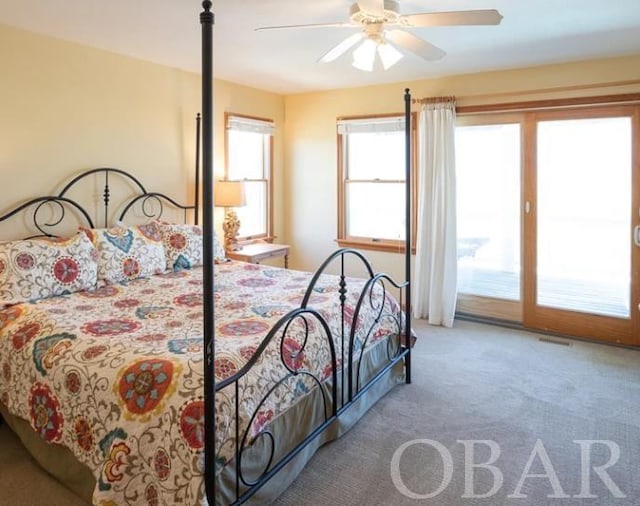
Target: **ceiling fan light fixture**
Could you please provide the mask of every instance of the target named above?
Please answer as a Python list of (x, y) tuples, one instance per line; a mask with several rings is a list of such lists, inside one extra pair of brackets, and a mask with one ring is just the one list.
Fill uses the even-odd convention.
[(382, 42), (377, 45), (377, 51), (383, 66), (384, 70), (387, 70), (397, 63), (399, 60), (403, 58), (403, 54), (390, 44), (386, 42)]
[(361, 33), (353, 35), (345, 39), (320, 58), (320, 62), (327, 63), (335, 60), (358, 44), (361, 39), (366, 39), (353, 53), (353, 66), (364, 71), (373, 72), (376, 51), (379, 55), (385, 71), (396, 63), (404, 56), (396, 48), (400, 48), (421, 58), (426, 61), (435, 61), (445, 57), (445, 51), (405, 29), (415, 27), (466, 26), (470, 25), (479, 26), (499, 25), (503, 17), (496, 9), (483, 9), (442, 12), (427, 12), (408, 14), (401, 14), (399, 0), (355, 0), (350, 9), (349, 21), (261, 27), (255, 30), (263, 30), (307, 28), (361, 27)]
[(360, 32), (352, 35), (344, 40), (321, 57), (319, 61), (323, 63), (327, 63), (332, 62), (359, 42), (363, 39), (364, 33)]
[(377, 45), (376, 42), (371, 39), (367, 38), (353, 51), (353, 59), (352, 66), (361, 70), (370, 72), (373, 71)]

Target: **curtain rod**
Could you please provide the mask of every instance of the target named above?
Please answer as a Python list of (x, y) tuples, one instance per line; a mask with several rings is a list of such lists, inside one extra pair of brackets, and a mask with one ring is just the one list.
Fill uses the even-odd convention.
[(454, 103), (455, 105), (456, 100), (454, 96), (442, 96), (438, 97), (427, 97), (411, 99), (413, 104), (428, 104), (444, 102), (447, 103)]
[[(523, 97), (527, 95), (536, 95), (561, 92), (584, 91), (593, 89), (635, 86), (640, 84), (640, 79), (626, 80), (584, 84), (578, 85), (571, 85), (532, 89), (528, 89), (482, 94), (472, 94), (457, 97), (457, 100), (471, 100), (494, 99), (501, 97)], [(412, 99), (412, 104), (422, 104), (455, 99), (453, 96), (443, 96), (439, 97), (432, 97), (416, 98)]]
[[(581, 107), (590, 106), (597, 107), (623, 105), (635, 105), (640, 104), (640, 93), (626, 93), (626, 94), (590, 96), (534, 100), (460, 106), (456, 104), (455, 100), (446, 103), (453, 103), (458, 114), (475, 114), (505, 112), (519, 112), (541, 110), (547, 110), (559, 108)], [(413, 103), (428, 104), (443, 102), (442, 97), (430, 99), (418, 99), (413, 101)]]
[(640, 104), (640, 93), (627, 93), (629, 94), (606, 95), (538, 100), (479, 105), (461, 106), (455, 107), (458, 114), (475, 114), (499, 112), (520, 112), (540, 110), (547, 110), (560, 108), (581, 107), (596, 107)]

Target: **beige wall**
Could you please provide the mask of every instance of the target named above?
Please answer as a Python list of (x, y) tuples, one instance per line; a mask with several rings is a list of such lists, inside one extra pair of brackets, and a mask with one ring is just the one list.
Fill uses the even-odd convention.
[[(193, 202), (195, 134), (195, 115), (200, 109), (200, 79), (199, 75), (7, 27), (0, 25), (0, 61), (2, 65), (0, 83), (0, 172), (5, 186), (0, 192), (0, 213), (7, 211), (14, 203), (59, 190), (61, 182), (86, 169), (103, 166), (119, 167), (131, 172), (145, 184), (148, 190), (164, 192), (182, 202)], [(276, 178), (282, 180), (282, 134), (284, 100), (281, 96), (217, 80), (214, 84), (215, 146), (214, 171), (221, 175), (224, 169), (224, 112), (251, 113), (275, 119), (278, 130), (275, 145)], [(19, 219), (0, 225), (0, 239), (19, 237), (25, 228)], [(276, 205), (276, 234), (283, 229), (283, 206)], [(97, 185), (91, 190), (90, 201), (99, 202), (101, 190)], [(277, 186), (277, 202), (281, 202), (281, 186)]]
[[(181, 200), (192, 201), (195, 124), (194, 117), (200, 106), (200, 80), (198, 75), (6, 27), (0, 26), (0, 61), (3, 67), (0, 82), (0, 172), (6, 185), (0, 193), (0, 212), (4, 212), (15, 202), (57, 190), (59, 182), (89, 167), (114, 166), (130, 170), (152, 189), (165, 192)], [(337, 160), (335, 121), (338, 116), (399, 112), (403, 110), (403, 89), (410, 86), (414, 97), (454, 94), (463, 105), (640, 91), (640, 55), (526, 69), (457, 76), (390, 85), (283, 96), (218, 80), (214, 86), (215, 171), (218, 178), (224, 170), (224, 112), (230, 112), (271, 118), (276, 122), (275, 153), (275, 231), (279, 241), (292, 244), (291, 266), (312, 271), (336, 246), (337, 194), (336, 164)], [(401, 254), (369, 253), (377, 269), (402, 277)], [(22, 223), (13, 221), (8, 225), (0, 225), (0, 239), (21, 235)], [(98, 201), (100, 192), (97, 188), (91, 198)], [(217, 209), (218, 226), (223, 214)]]
[[(308, 270), (313, 269), (336, 247), (337, 221), (337, 176), (336, 117), (343, 116), (388, 113), (402, 113), (404, 109), (403, 89), (409, 87), (414, 97), (453, 95), (458, 97), (458, 105), (471, 105), (575, 96), (589, 96), (640, 91), (640, 55), (626, 57), (525, 69), (456, 76), (398, 84), (286, 96), (285, 199), (284, 205), (288, 218), (285, 224), (285, 240), (292, 245), (292, 267)], [(400, 279), (403, 279), (403, 256), (398, 254), (367, 252), (377, 270), (386, 272)]]

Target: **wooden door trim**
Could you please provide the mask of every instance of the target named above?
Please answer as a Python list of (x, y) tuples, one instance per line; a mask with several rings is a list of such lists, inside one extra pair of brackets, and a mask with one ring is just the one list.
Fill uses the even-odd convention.
[(529, 315), (530, 323), (527, 327), (547, 332), (558, 333), (599, 340), (618, 344), (633, 345), (638, 343), (628, 319), (611, 317), (554, 308), (549, 308), (541, 306), (536, 306)]
[(536, 207), (537, 199), (537, 144), (536, 119), (533, 114), (529, 113), (524, 116), (522, 144), (523, 148), (523, 206), (529, 205), (529, 212), (523, 212), (523, 235), (521, 248), (523, 253), (522, 266), (522, 283), (523, 323), (525, 327), (532, 327), (534, 323), (534, 312), (536, 299), (537, 285), (535, 266), (537, 262), (536, 238), (537, 234), (537, 211)]
[(523, 315), (522, 304), (520, 300), (510, 300), (464, 293), (459, 293), (457, 296), (456, 313), (472, 315), (477, 315), (494, 319), (516, 323), (521, 323)]
[[(632, 157), (632, 188), (634, 189), (632, 193), (632, 221), (631, 219), (632, 231), (636, 226), (640, 226), (640, 105), (634, 108), (632, 119), (632, 132), (634, 143)], [(640, 246), (632, 245), (632, 280), (631, 309), (633, 324), (633, 335), (632, 344), (636, 346), (640, 346)]]

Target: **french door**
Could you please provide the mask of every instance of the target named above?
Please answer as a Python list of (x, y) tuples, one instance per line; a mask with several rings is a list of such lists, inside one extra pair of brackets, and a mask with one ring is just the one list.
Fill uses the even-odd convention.
[[(636, 105), (524, 113), (487, 117), (462, 117), (456, 131), (458, 180), (459, 290), (458, 311), (522, 322), (525, 327), (624, 344), (640, 345), (640, 196), (639, 109)], [(473, 192), (487, 196), (484, 210), (477, 198), (464, 201), (472, 187)]]

